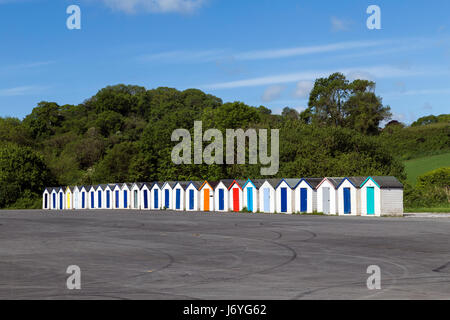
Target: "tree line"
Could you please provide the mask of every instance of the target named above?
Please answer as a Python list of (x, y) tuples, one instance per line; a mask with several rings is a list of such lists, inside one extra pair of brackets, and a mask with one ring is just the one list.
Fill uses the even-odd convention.
[[(348, 81), (341, 73), (335, 73), (326, 78), (317, 79), (311, 92), (307, 109), (300, 113), (286, 106), (281, 115), (272, 114), (271, 110), (263, 106), (255, 107), (238, 101), (225, 103), (219, 98), (196, 89), (180, 91), (172, 88), (162, 87), (148, 90), (142, 86), (122, 85), (108, 86), (78, 105), (59, 105), (54, 102), (41, 101), (24, 120), (12, 118), (0, 118), (0, 207), (39, 207), (43, 187), (55, 185), (87, 185), (114, 182), (217, 179), (234, 178), (273, 178), (260, 175), (260, 165), (174, 165), (171, 160), (171, 151), (175, 144), (170, 138), (174, 129), (183, 128), (193, 132), (194, 120), (202, 120), (204, 130), (211, 128), (220, 129), (224, 134), (226, 129), (280, 129), (280, 169), (276, 177), (350, 176), (361, 175), (393, 175), (404, 181), (406, 177), (400, 156), (387, 146), (386, 131), (379, 127), (390, 119), (390, 107), (383, 105), (382, 98), (375, 94), (375, 83), (367, 80)], [(393, 132), (399, 132), (392, 123)]]

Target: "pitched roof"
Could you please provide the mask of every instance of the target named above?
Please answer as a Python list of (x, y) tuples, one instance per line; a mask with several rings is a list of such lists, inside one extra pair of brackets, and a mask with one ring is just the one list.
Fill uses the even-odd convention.
[(268, 185), (270, 185), (275, 189), (281, 180), (282, 179), (278, 179), (277, 178), (273, 179), (260, 179), (262, 182), (263, 185), (266, 181), (270, 184)]
[(144, 184), (143, 182), (136, 182), (132, 184), (134, 185), (132, 186), (136, 185), (137, 186), (139, 190), (141, 190)]
[(366, 179), (361, 185), (361, 187), (370, 179), (371, 179), (381, 188), (398, 188), (402, 189), (403, 188), (403, 184), (396, 178), (392, 176), (371, 176)]
[(212, 189), (215, 189), (219, 183), (219, 181), (211, 181), (205, 180), (202, 184), (200, 188), (202, 189), (207, 183)]
[(278, 184), (277, 184), (276, 188), (278, 188), (278, 187), (283, 181), (286, 182), (291, 189), (294, 189), (300, 181), (302, 179), (289, 178), (285, 178), (287, 179), (283, 179), (279, 180)]
[(228, 189), (235, 180), (231, 179), (223, 179), (219, 181), (219, 183), (222, 182), (225, 186)]
[(188, 187), (192, 184), (198, 191), (202, 185), (202, 182), (200, 181), (191, 181), (188, 183)]
[(315, 189), (320, 183), (323, 179), (321, 178), (300, 178), (297, 183), (293, 188), (294, 189), (295, 189), (300, 185), (302, 181), (304, 181), (313, 189)]
[(360, 188), (361, 184), (368, 178), (366, 177), (346, 177), (344, 178), (343, 178), (337, 187), (338, 189), (346, 179), (347, 180), (355, 187), (358, 188)]
[(249, 183), (253, 183), (252, 184), (255, 188), (259, 190), (262, 185), (263, 185), (266, 180), (264, 179), (248, 179), (244, 185), (242, 186), (243, 188), (247, 186)]
[(163, 183), (162, 187), (164, 187), (166, 184), (170, 186), (170, 188), (174, 188), (174, 186), (175, 186), (177, 182), (175, 181), (167, 181)]
[(233, 180), (233, 181), (228, 188), (229, 189), (234, 185), (232, 184), (237, 184), (242, 190), (243, 185), (244, 186), (246, 182), (246, 180)]
[(179, 184), (183, 190), (187, 190), (186, 189), (190, 183), (191, 182), (182, 181), (178, 181), (175, 185), (174, 187), (178, 186)]

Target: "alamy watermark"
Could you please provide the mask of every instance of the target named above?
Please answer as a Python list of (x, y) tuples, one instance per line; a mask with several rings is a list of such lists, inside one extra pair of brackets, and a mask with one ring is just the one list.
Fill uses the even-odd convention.
[(67, 278), (66, 283), (67, 289), (72, 290), (81, 290), (81, 270), (79, 266), (75, 265), (71, 265), (67, 267), (66, 273), (71, 275)]
[(377, 5), (371, 5), (367, 8), (366, 13), (370, 15), (366, 22), (367, 28), (370, 30), (375, 30), (373, 29), (380, 30), (381, 28), (381, 8)]
[(367, 274), (371, 274), (368, 278), (366, 284), (368, 289), (371, 290), (380, 290), (381, 288), (381, 270), (379, 266), (375, 265), (372, 265), (367, 268)]
[[(222, 132), (217, 129), (208, 129), (203, 135), (203, 130), (202, 121), (194, 121), (194, 134), (193, 147), (194, 159), (192, 162), (192, 141), (190, 132), (185, 129), (176, 129), (172, 134), (171, 138), (172, 142), (182, 141), (174, 147), (171, 154), (172, 162), (177, 165), (184, 164), (216, 164), (220, 165), (224, 164), (224, 157), (226, 165), (239, 164), (246, 164), (246, 142), (248, 138), (248, 154), (249, 164), (255, 165), (260, 164), (268, 167), (261, 167), (260, 171), (261, 175), (274, 175), (278, 173), (279, 167), (279, 129), (270, 129), (270, 135), (271, 143), (269, 157), (268, 138), (268, 129), (249, 129), (245, 132), (241, 129), (226, 129), (226, 149), (224, 154), (224, 138)], [(210, 144), (203, 149), (203, 142), (211, 142)], [(235, 149), (235, 140), (237, 143), (237, 149)]]
[(71, 5), (67, 7), (66, 12), (66, 13), (70, 15), (67, 19), (66, 21), (66, 25), (69, 30), (73, 30), (75, 29), (80, 30), (81, 28), (81, 10), (79, 6), (77, 5)]

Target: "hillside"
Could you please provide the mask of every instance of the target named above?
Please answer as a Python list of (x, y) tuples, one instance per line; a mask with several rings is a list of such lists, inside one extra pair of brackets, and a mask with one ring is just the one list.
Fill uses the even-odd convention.
[(426, 173), (439, 168), (446, 167), (450, 166), (450, 153), (446, 153), (438, 155), (430, 156), (409, 160), (404, 162), (407, 179), (406, 181), (412, 185), (415, 185), (418, 177)]
[[(316, 116), (313, 111), (318, 108), (311, 108), (301, 114), (293, 109), (285, 108), (281, 115), (273, 115), (265, 106), (255, 107), (239, 102), (224, 103), (221, 99), (196, 89), (181, 91), (170, 88), (147, 89), (139, 86), (117, 85), (101, 89), (97, 94), (78, 105), (59, 105), (53, 102), (41, 101), (23, 121), (12, 118), (0, 118), (0, 207), (39, 208), (42, 189), (46, 186), (61, 185), (84, 185), (127, 181), (184, 180), (215, 180), (229, 178), (246, 178), (393, 175), (406, 182), (406, 175), (402, 160), (420, 156), (450, 152), (448, 123), (424, 123), (416, 127), (389, 126), (389, 130), (378, 131), (378, 122), (390, 113), (377, 102), (380, 114), (365, 114), (358, 110), (356, 100), (351, 100), (354, 115), (338, 114), (339, 122), (329, 123), (331, 117)], [(225, 165), (219, 163), (174, 165), (171, 154), (176, 143), (172, 141), (171, 136), (175, 129), (187, 129), (193, 135), (194, 120), (202, 121), (203, 133), (210, 128), (218, 129), (225, 136), (226, 129), (279, 129), (279, 171), (273, 176), (262, 176), (260, 169), (268, 164), (248, 164), (248, 145), (246, 152), (246, 164)], [(425, 165), (420, 162), (408, 164), (409, 179), (425, 170)], [(436, 161), (432, 168), (446, 162), (448, 157)], [(366, 116), (373, 123), (368, 127), (363, 125)]]
[(404, 160), (423, 158), (427, 156), (441, 154), (450, 152), (450, 121), (435, 123), (405, 127), (399, 126), (385, 130), (380, 134), (379, 138), (384, 145), (388, 148), (390, 152)]

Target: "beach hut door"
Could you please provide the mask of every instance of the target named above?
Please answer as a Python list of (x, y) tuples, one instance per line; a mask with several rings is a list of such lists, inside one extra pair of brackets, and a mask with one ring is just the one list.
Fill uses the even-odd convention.
[(247, 188), (247, 203), (248, 209), (249, 211), (253, 211), (253, 189), (254, 188), (251, 187)]
[(148, 194), (147, 190), (144, 190), (143, 194), (144, 200), (143, 198), (144, 204), (144, 209), (148, 209)]
[(169, 191), (167, 188), (165, 191), (165, 208), (168, 209), (169, 207)]
[(270, 212), (270, 190), (269, 188), (265, 188), (264, 191), (264, 212)]
[(209, 211), (210, 209), (210, 190), (207, 188), (205, 188), (204, 191), (204, 211)]
[(330, 188), (325, 188), (324, 186), (323, 191), (323, 213), (325, 214), (329, 214), (330, 212)]
[(189, 205), (189, 209), (192, 210), (194, 209), (194, 190), (189, 190), (189, 199), (190, 197)]
[(106, 192), (106, 205), (107, 209), (110, 209), (110, 201), (111, 203), (110, 198), (110, 192), (108, 189)]
[(181, 193), (180, 189), (177, 189), (176, 192), (176, 209), (179, 210), (180, 208), (180, 201)]
[(367, 187), (367, 214), (369, 215), (373, 215), (375, 214), (374, 197), (374, 187)]
[(286, 211), (287, 213), (287, 188), (281, 188), (281, 212), (285, 213)]
[(158, 204), (159, 200), (158, 198), (159, 196), (158, 191), (156, 188), (154, 191), (154, 209), (158, 209)]
[(233, 191), (233, 208), (235, 212), (238, 212), (239, 210), (239, 190), (238, 188), (234, 188)]
[(307, 189), (305, 188), (301, 188), (300, 191), (300, 202), (301, 206), (300, 210), (302, 213), (307, 212)]
[(350, 214), (351, 212), (351, 201), (350, 192), (350, 188), (345, 188), (343, 189), (344, 193), (344, 214)]
[(219, 210), (224, 210), (224, 191), (223, 189), (219, 189)]

